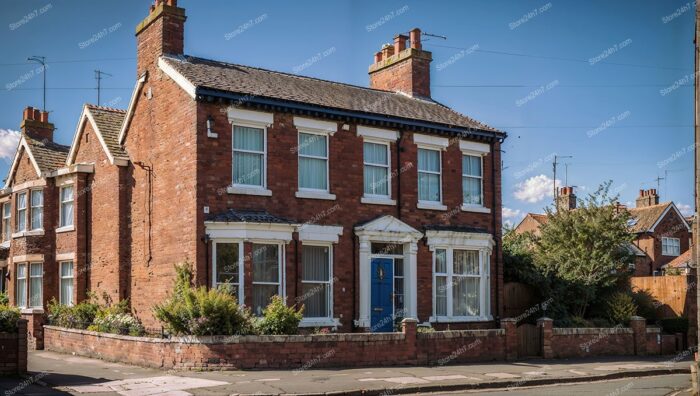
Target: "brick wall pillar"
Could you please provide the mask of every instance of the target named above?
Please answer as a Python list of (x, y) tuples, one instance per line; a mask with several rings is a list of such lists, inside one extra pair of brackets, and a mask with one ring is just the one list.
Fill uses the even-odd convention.
[(44, 333), (43, 329), (44, 321), (44, 314), (43, 310), (38, 310), (34, 311), (30, 310), (26, 310), (22, 312), (22, 318), (27, 320), (27, 328), (28, 350), (44, 350)]
[(505, 352), (506, 360), (513, 360), (517, 359), (518, 355), (518, 348), (516, 320), (512, 318), (501, 319), (501, 329), (505, 329)]
[(647, 337), (646, 332), (646, 321), (644, 318), (637, 316), (633, 316), (630, 320), (630, 327), (632, 328), (634, 335), (634, 349), (635, 355), (641, 356), (646, 355), (646, 341)]
[(413, 318), (406, 318), (401, 321), (402, 328), (402, 332), (405, 336), (405, 341), (407, 350), (406, 352), (408, 356), (411, 356), (412, 364), (417, 364), (417, 328), (418, 320)]
[(537, 325), (540, 330), (541, 344), (541, 356), (546, 359), (553, 358), (552, 342), (553, 328), (553, 320), (549, 318), (544, 317), (537, 320)]
[(28, 321), (25, 319), (20, 319), (17, 324), (18, 329), (17, 362), (17, 372), (20, 376), (27, 373), (28, 349)]

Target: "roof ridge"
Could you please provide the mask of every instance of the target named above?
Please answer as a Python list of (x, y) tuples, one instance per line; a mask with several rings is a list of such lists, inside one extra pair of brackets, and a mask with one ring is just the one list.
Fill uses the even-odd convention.
[(105, 110), (106, 111), (121, 113), (126, 113), (126, 110), (122, 109), (120, 109), (104, 106), (96, 105), (88, 103), (84, 105), (91, 109)]

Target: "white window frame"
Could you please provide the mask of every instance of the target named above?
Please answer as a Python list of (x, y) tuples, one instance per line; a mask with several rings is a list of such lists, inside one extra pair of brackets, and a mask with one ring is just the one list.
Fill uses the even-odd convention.
[(2, 216), (2, 242), (7, 242), (11, 240), (12, 232), (12, 226), (11, 222), (12, 214), (12, 210), (11, 203), (8, 201), (2, 204), (2, 211), (3, 209)]
[[(59, 229), (66, 229), (74, 226), (74, 222), (76, 210), (75, 200), (76, 196), (76, 192), (73, 184), (66, 184), (68, 185), (61, 186), (59, 190)], [(73, 217), (70, 221), (70, 224), (64, 224), (63, 211), (63, 206), (71, 202), (73, 206)], [(68, 188), (72, 189), (72, 196), (71, 200), (63, 201), (63, 191)]]
[[(488, 144), (464, 140), (460, 140), (459, 143), (460, 150), (462, 153), (462, 161), (464, 161), (464, 156), (476, 156), (481, 157), (481, 199), (482, 205), (465, 204), (463, 195), (461, 210), (463, 211), (482, 213), (491, 213), (491, 208), (486, 207), (484, 185), (484, 157), (489, 154), (491, 149)], [(466, 175), (462, 174), (462, 182), (463, 184), (463, 179)]]
[[(490, 255), (482, 249), (474, 247), (466, 246), (434, 245), (430, 247), (432, 251), (432, 315), (429, 321), (440, 323), (485, 321), (492, 320), (490, 309), (490, 284), (491, 280), (490, 273)], [(453, 315), (453, 296), (451, 286), (454, 281), (454, 250), (477, 251), (479, 260), (479, 275), (459, 275), (459, 277), (476, 277), (480, 278), (479, 311), (479, 315), (475, 316), (457, 316)], [(446, 263), (447, 273), (438, 273), (442, 276), (447, 276), (448, 291), (446, 292), (447, 306), (446, 315), (437, 315), (436, 293), (437, 289), (436, 280), (436, 276), (438, 275), (436, 266), (437, 250), (446, 250)]]
[[(73, 288), (75, 288), (75, 264), (74, 260), (59, 261), (59, 303), (63, 305), (73, 306), (75, 302), (73, 294), (70, 297), (70, 302), (68, 305), (64, 302), (66, 296), (63, 295), (62, 281), (66, 279), (70, 279), (73, 284)], [(71, 277), (63, 276), (62, 267), (67, 264), (71, 264), (72, 266)]]
[(217, 244), (237, 244), (239, 248), (238, 261), (239, 265), (238, 272), (239, 277), (238, 294), (236, 297), (239, 305), (244, 305), (244, 245), (243, 241), (236, 239), (217, 239), (212, 242), (212, 272), (211, 287), (216, 288), (220, 285), (217, 281), (217, 270), (218, 266), (217, 259)]
[[(446, 210), (448, 208), (443, 205), (444, 196), (443, 191), (443, 177), (442, 150), (434, 147), (430, 147), (418, 146), (417, 155), (420, 150), (434, 151), (438, 153), (439, 159), (439, 165), (440, 167), (438, 172), (421, 170), (417, 165), (418, 185), (418, 207), (421, 209)], [(438, 201), (428, 201), (420, 199), (420, 173), (435, 175), (436, 173), (439, 177), (439, 184), (440, 196)]]
[[(16, 228), (16, 232), (20, 233), (27, 231), (28, 221), (27, 215), (28, 213), (28, 195), (26, 191), (24, 191), (17, 194), (16, 199), (16, 213), (17, 217)], [(20, 199), (18, 199), (22, 196), (24, 196), (24, 207), (19, 206)], [(24, 218), (24, 227), (20, 229), (20, 219)]]
[[(27, 297), (27, 304), (29, 308), (43, 308), (43, 274), (44, 276), (43, 262), (30, 262), (28, 266), (28, 282), (27, 286), (28, 290)], [(31, 305), (32, 295), (32, 278), (41, 278), (40, 287), (40, 291), (39, 295), (40, 305)], [(33, 276), (31, 272), (31, 266), (39, 265), (41, 268), (41, 276)]]
[[(29, 200), (30, 213), (29, 216), (29, 228), (31, 231), (44, 230), (43, 224), (44, 220), (44, 193), (43, 189), (30, 189)], [(33, 222), (34, 212), (36, 209), (40, 209), (40, 220), (39, 218), (40, 228), (33, 228)], [(41, 203), (38, 207), (33, 205), (33, 197), (36, 192), (41, 193)]]
[(471, 157), (478, 158), (480, 162), (481, 175), (477, 176), (469, 175), (462, 172), (462, 187), (464, 192), (464, 179), (467, 178), (474, 179), (478, 179), (480, 184), (480, 190), (481, 196), (480, 198), (481, 204), (469, 204), (465, 202), (465, 197), (463, 193), (462, 205), (465, 207), (473, 207), (480, 208), (485, 206), (484, 203), (484, 165), (483, 156), (474, 154), (472, 153), (462, 152), (462, 170), (464, 167), (464, 163), (465, 157)]
[[(330, 165), (330, 139), (337, 131), (339, 125), (335, 122), (331, 122), (295, 116), (293, 119), (294, 124), (298, 131), (297, 138), (297, 191), (294, 195), (298, 198), (316, 199), (325, 200), (336, 200), (336, 195), (331, 194)], [(319, 159), (325, 159), (322, 157), (305, 155), (301, 155), (299, 140), (301, 133), (312, 135), (320, 135), (325, 137), (326, 141), (326, 189), (303, 188), (300, 186), (299, 173), (299, 157)]]
[[(681, 254), (680, 238), (662, 237), (662, 256), (677, 257)], [(671, 251), (668, 249), (675, 249), (677, 246), (677, 254), (675, 251)]]
[[(298, 134), (297, 145), (298, 148), (297, 153), (298, 159), (305, 158), (324, 160), (326, 165), (326, 189), (318, 189), (303, 187), (300, 186), (300, 177), (298, 177), (298, 192), (309, 192), (315, 194), (321, 193), (322, 194), (328, 194), (330, 191), (330, 174), (329, 159), (330, 155), (328, 134), (324, 133), (306, 131), (301, 129)], [(301, 151), (301, 147), (300, 138), (302, 134), (307, 135), (314, 135), (325, 139), (326, 151), (326, 155), (325, 157), (302, 154)]]
[[(333, 287), (334, 281), (333, 269), (334, 265), (334, 256), (333, 245), (332, 243), (312, 242), (302, 242), (301, 248), (302, 262), (303, 264), (303, 247), (305, 246), (324, 247), (329, 249), (328, 265), (329, 267), (329, 276), (328, 281), (304, 281), (303, 266), (302, 267), (300, 277), (302, 284), (306, 283), (317, 284), (327, 284), (329, 292), (329, 309), (328, 316), (318, 317), (303, 317), (300, 325), (307, 326), (317, 325), (318, 326), (335, 326), (338, 324), (333, 320), (334, 316), (334, 291)], [(299, 302), (303, 304), (303, 300)]]
[[(239, 121), (232, 123), (231, 135), (232, 151), (232, 190), (237, 193), (242, 193), (247, 192), (251, 195), (255, 195), (253, 190), (258, 190), (259, 194), (256, 195), (267, 195), (267, 186), (268, 150), (267, 125), (253, 122), (242, 122)], [(238, 183), (237, 184), (233, 178), (234, 172), (233, 165), (234, 167), (234, 158), (237, 152), (263, 155), (262, 176), (261, 174), (262, 185), (257, 185)], [(263, 151), (257, 151), (238, 149), (235, 148), (235, 128), (237, 127), (261, 129), (263, 134)]]
[[(391, 200), (392, 190), (391, 182), (392, 176), (391, 171), (391, 148), (389, 142), (385, 141), (370, 139), (364, 139), (363, 144), (363, 197), (372, 200)], [(367, 166), (386, 168), (386, 176), (387, 194), (371, 194), (364, 191), (364, 178), (366, 175), (365, 171)], [(364, 157), (364, 148), (365, 144), (372, 144), (384, 146), (386, 150), (387, 158), (387, 163), (385, 164), (369, 163)]]
[[(28, 293), (29, 285), (29, 263), (25, 262), (16, 263), (16, 270), (15, 279), (16, 277), (15, 286), (15, 297), (16, 303), (19, 308), (27, 308), (29, 303), (30, 297)], [(24, 291), (25, 299), (24, 304), (21, 304), (18, 293), (21, 288), (19, 286), (20, 280), (24, 281)], [(19, 267), (25, 267), (24, 276), (22, 277), (19, 276)]]
[[(282, 243), (279, 241), (255, 240), (251, 240), (251, 255), (250, 259), (251, 265), (251, 295), (256, 284), (257, 285), (278, 285), (278, 295), (285, 299), (286, 299), (286, 281), (285, 277), (286, 249), (285, 250), (286, 244)], [(278, 252), (278, 282), (254, 282), (254, 272), (253, 259), (252, 255), (254, 255), (254, 245), (272, 245), (277, 246)], [(254, 316), (257, 313), (253, 312)], [(254, 307), (250, 306), (252, 310)]]

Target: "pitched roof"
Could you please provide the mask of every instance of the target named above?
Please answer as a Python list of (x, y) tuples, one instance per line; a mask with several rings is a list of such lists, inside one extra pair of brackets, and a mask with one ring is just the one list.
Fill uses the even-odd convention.
[(55, 170), (64, 167), (70, 147), (58, 144), (57, 143), (45, 140), (39, 140), (29, 134), (22, 134), (33, 157), (42, 174), (43, 173), (47, 173)]
[(528, 213), (528, 216), (531, 216), (535, 221), (541, 225), (543, 225), (547, 223), (548, 221), (548, 217), (546, 214), (542, 214)]
[(120, 130), (126, 114), (125, 110), (87, 104), (86, 106), (95, 122), (97, 128), (107, 148), (113, 157), (120, 158), (128, 158), (128, 154), (124, 150), (118, 142)]
[(662, 267), (663, 268), (686, 268), (690, 267), (690, 268), (694, 267), (693, 263), (694, 261), (692, 255), (693, 248), (689, 249), (681, 255), (676, 258)]
[(639, 233), (646, 232), (652, 229), (659, 219), (673, 204), (672, 202), (665, 203), (639, 208), (632, 208), (628, 209), (632, 217), (637, 222), (630, 222), (630, 230), (635, 233)]
[(279, 72), (253, 67), (221, 62), (188, 56), (163, 56), (162, 60), (168, 66), (172, 68), (197, 90), (201, 88), (219, 91), (246, 94), (252, 97), (263, 97), (361, 113), (375, 114), (412, 120), (418, 120), (450, 127), (473, 129), (500, 134), (504, 133), (459, 113), (435, 101), (413, 98), (403, 94)]
[(227, 222), (258, 223), (292, 224), (294, 224), (294, 222), (284, 218), (273, 215), (265, 211), (249, 210), (239, 210), (231, 209), (224, 212), (216, 214), (213, 214), (207, 217), (207, 222)]

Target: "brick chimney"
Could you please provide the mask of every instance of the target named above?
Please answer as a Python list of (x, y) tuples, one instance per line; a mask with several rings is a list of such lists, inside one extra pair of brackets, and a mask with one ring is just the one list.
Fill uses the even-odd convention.
[(577, 200), (576, 196), (574, 192), (574, 187), (561, 187), (559, 195), (557, 198), (557, 210), (568, 211), (576, 209), (577, 205)]
[(177, 0), (156, 0), (150, 8), (150, 14), (136, 27), (137, 47), (137, 76), (141, 75), (147, 70), (154, 70), (159, 57), (164, 54), (180, 55), (184, 53), (184, 25), (186, 20), (185, 9), (177, 7)]
[(41, 111), (30, 106), (25, 108), (23, 115), (23, 119), (20, 128), (22, 133), (38, 140), (42, 140), (53, 141), (54, 124), (49, 123), (49, 113), (45, 111)]
[(642, 208), (657, 205), (659, 204), (659, 196), (656, 189), (650, 189), (648, 190), (640, 190), (640, 194), (636, 201), (636, 208)]
[(370, 84), (371, 88), (405, 93), (415, 97), (430, 98), (430, 63), (432, 59), (431, 52), (422, 50), (420, 29), (416, 28), (410, 31), (409, 36), (400, 34), (394, 37), (394, 44), (385, 44), (380, 51), (375, 54), (373, 63), (369, 68)]

